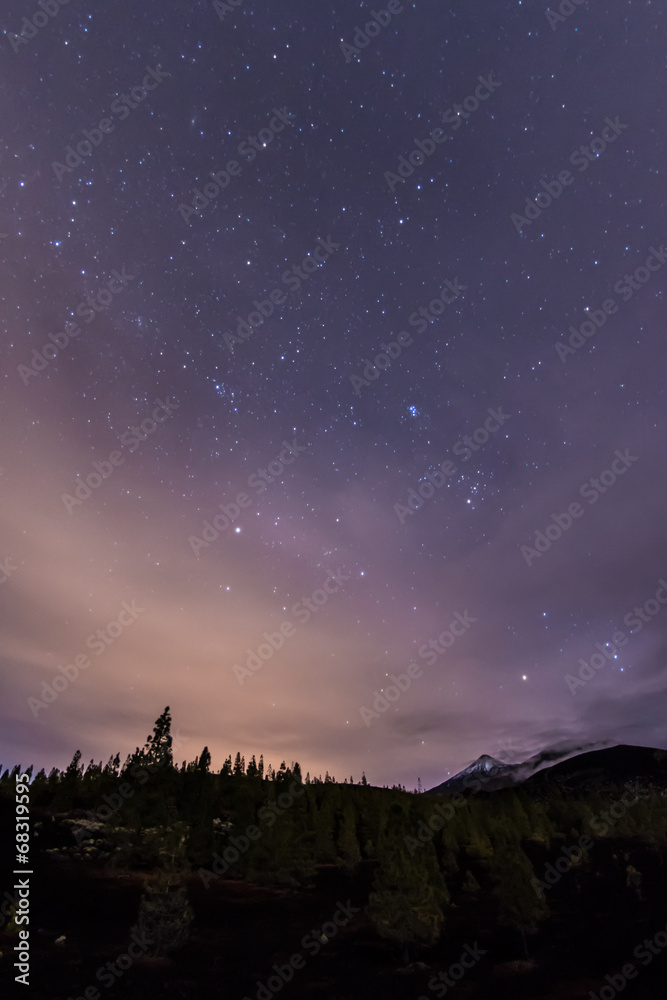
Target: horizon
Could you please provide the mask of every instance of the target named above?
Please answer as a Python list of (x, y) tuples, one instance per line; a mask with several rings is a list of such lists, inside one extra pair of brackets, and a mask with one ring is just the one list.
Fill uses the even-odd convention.
[[(484, 757), (488, 757), (497, 763), (507, 767), (521, 766), (546, 754), (558, 754), (553, 760), (542, 760), (532, 773), (536, 773), (581, 755), (603, 750), (625, 747), (653, 750), (667, 750), (667, 746), (663, 747), (641, 744), (603, 743), (558, 750), (552, 747), (520, 759), (504, 760), (498, 756), (482, 752), (477, 757), (453, 771), (449, 771), (433, 783), (424, 780), (421, 775), (417, 775), (413, 787), (401, 781), (381, 782), (373, 781), (365, 771), (334, 777), (334, 784), (349, 784), (350, 775), (354, 778), (354, 785), (359, 784), (364, 773), (369, 787), (388, 788), (405, 785), (405, 790), (410, 793), (418, 793), (420, 789), (417, 783), (421, 781), (421, 792), (428, 792), (456, 777)], [(30, 783), (41, 769), (48, 775), (53, 767), (63, 772), (80, 746), (76, 747), (62, 764), (37, 764), (31, 761), (6, 764), (0, 760), (0, 775), (6, 770), (10, 772), (18, 766), (23, 774), (31, 765), (34, 769), (29, 779)], [(182, 758), (180, 751), (184, 743), (190, 741), (175, 726), (173, 740), (177, 751), (173, 751), (175, 767), (194, 761), (204, 748), (207, 744), (194, 748), (188, 747), (186, 755)], [(289, 768), (298, 762), (304, 778), (309, 774), (311, 778), (323, 778), (326, 773), (331, 774), (331, 768), (325, 768), (321, 771), (315, 771), (289, 755), (281, 758)], [(263, 755), (266, 770), (273, 768), (276, 772), (280, 764), (268, 759), (262, 751), (254, 751), (249, 754), (238, 751), (247, 761), (253, 756), (258, 760)], [(212, 753), (210, 769), (212, 774), (219, 773), (225, 760), (229, 758), (234, 759), (237, 750), (230, 750), (224, 757), (219, 767)], [(81, 763), (85, 768), (92, 762), (104, 766), (111, 754), (98, 760), (89, 757), (81, 750)], [(122, 762), (132, 751), (128, 749), (124, 752), (117, 750)], [(511, 748), (505, 747), (505, 752), (512, 753)], [(135, 746), (141, 746), (141, 741)]]

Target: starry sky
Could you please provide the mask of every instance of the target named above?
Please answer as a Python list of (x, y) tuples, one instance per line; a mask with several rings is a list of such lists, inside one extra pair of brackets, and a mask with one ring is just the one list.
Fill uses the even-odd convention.
[[(665, 714), (667, 610), (655, 596), (667, 576), (664, 445), (665, 135), (664, 10), (651, 0), (599, 0), (550, 19), (536, 2), (394, 3), (390, 21), (368, 4), (157, 2), (65, 5), (48, 18), (34, 2), (5, 0), (2, 11), (0, 268), (2, 308), (0, 762), (64, 767), (78, 747), (85, 761), (135, 749), (167, 703), (189, 760), (207, 743), (219, 768), (230, 751), (301, 762), (303, 771), (429, 788), (483, 753), (519, 759), (546, 748), (622, 742), (667, 747)], [(410, 686), (378, 712), (372, 702), (414, 663)], [(602, 647), (602, 666), (581, 668)]]

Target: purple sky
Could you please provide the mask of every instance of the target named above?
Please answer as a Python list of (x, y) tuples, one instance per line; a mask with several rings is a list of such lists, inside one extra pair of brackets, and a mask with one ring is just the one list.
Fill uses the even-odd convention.
[[(468, 11), (407, 5), (347, 63), (342, 49), (371, 18), (370, 7), (338, 5), (321, 10), (290, 0), (274, 13), (247, 2), (222, 17), (204, 0), (172, 13), (152, 0), (119, 18), (117, 9), (66, 6), (30, 39), (11, 43), (30, 7), (8, 0), (2, 13), (4, 156), (0, 234), (3, 376), (0, 535), (1, 681), (0, 762), (65, 766), (79, 747), (86, 761), (134, 750), (168, 703), (189, 760), (207, 743), (219, 768), (228, 752), (298, 761), (310, 772), (430, 787), (481, 754), (527, 756), (547, 747), (621, 742), (667, 747), (665, 714), (667, 611), (665, 507), (665, 253), (664, 12), (639, 2), (585, 5), (553, 29), (541, 8), (483, 0)], [(361, 712), (413, 662), (411, 684), (381, 713)], [(605, 659), (583, 684), (568, 682), (595, 653)], [(225, 189), (195, 200), (215, 172)], [(238, 324), (259, 307), (267, 318), (254, 328)], [(58, 677), (59, 695), (47, 706), (41, 694)]]

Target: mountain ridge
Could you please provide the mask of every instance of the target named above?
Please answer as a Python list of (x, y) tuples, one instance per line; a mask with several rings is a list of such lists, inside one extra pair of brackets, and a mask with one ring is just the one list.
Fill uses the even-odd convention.
[(534, 791), (555, 784), (570, 790), (594, 790), (619, 787), (629, 780), (638, 780), (667, 789), (667, 749), (624, 744), (563, 749), (549, 748), (519, 763), (504, 762), (484, 753), (460, 772), (427, 790), (426, 794), (451, 794), (457, 792), (497, 791), (504, 788), (521, 787)]

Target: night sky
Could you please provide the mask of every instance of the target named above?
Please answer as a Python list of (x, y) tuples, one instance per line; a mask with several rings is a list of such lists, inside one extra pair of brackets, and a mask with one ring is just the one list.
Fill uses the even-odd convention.
[[(304, 772), (430, 787), (483, 753), (520, 759), (544, 749), (620, 742), (667, 747), (667, 586), (665, 434), (665, 13), (651, 0), (563, 4), (572, 14), (549, 18), (537, 2), (397, 3), (361, 37), (379, 4), (216, 3), (67, 4), (51, 16), (28, 0), (5, 0), (2, 13), (2, 421), (0, 762), (64, 767), (78, 747), (86, 761), (135, 750), (168, 703), (188, 760), (209, 745), (217, 769), (229, 752), (300, 763)], [(392, 689), (392, 673), (411, 680), (407, 691)], [(387, 710), (372, 709), (380, 689), (388, 690)]]

